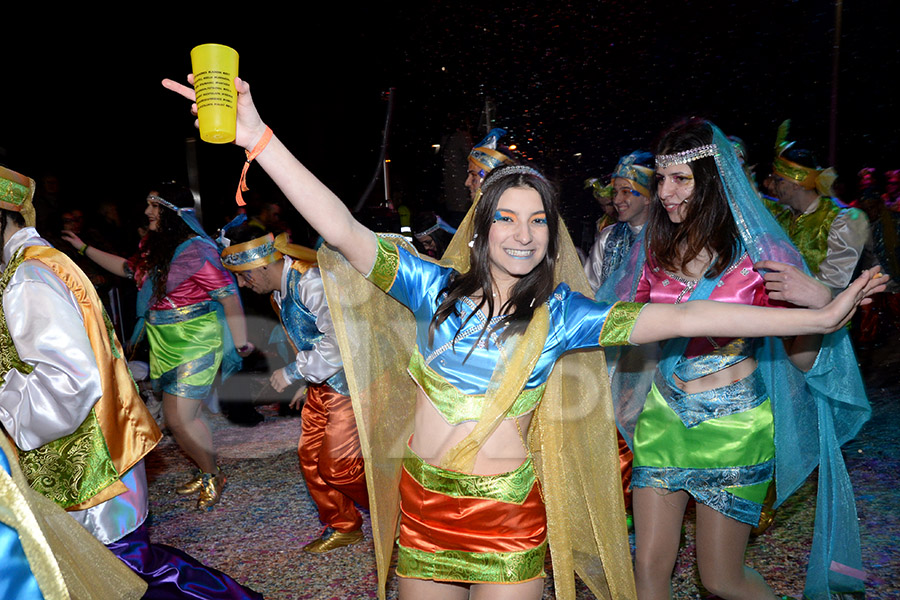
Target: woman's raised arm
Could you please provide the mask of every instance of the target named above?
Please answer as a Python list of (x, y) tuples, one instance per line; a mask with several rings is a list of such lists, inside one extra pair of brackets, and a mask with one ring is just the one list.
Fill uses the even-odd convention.
[(829, 333), (843, 327), (851, 318), (859, 304), (870, 295), (883, 291), (887, 280), (874, 286), (869, 285), (875, 271), (867, 270), (850, 286), (823, 309), (796, 309), (768, 308), (711, 301), (694, 301), (676, 305), (662, 304), (649, 304), (644, 307), (634, 326), (630, 339), (632, 343), (641, 344), (679, 337), (758, 337), (804, 335)]
[[(306, 221), (319, 233), (326, 242), (338, 249), (357, 270), (366, 275), (370, 271), (374, 263), (376, 251), (376, 239), (371, 231), (356, 220), (341, 200), (334, 194), (294, 157), (292, 153), (273, 135), (262, 151), (257, 155), (256, 160)], [(267, 129), (253, 102), (248, 84), (239, 78), (235, 78), (235, 85), (238, 93), (236, 138), (234, 143), (249, 151), (253, 149), (263, 137)], [(165, 78), (163, 86), (194, 102), (196, 98), (193, 88)], [(192, 106), (192, 114), (197, 115), (197, 107), (195, 102)], [(188, 75), (188, 82), (193, 85), (193, 75)]]

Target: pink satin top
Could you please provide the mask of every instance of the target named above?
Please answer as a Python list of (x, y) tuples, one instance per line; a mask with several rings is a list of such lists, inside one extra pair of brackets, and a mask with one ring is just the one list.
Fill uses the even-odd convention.
[[(738, 263), (726, 270), (716, 288), (710, 293), (709, 300), (760, 306), (771, 306), (762, 276), (754, 270), (751, 258), (745, 254)], [(688, 280), (672, 274), (659, 267), (653, 258), (649, 257), (644, 266), (634, 301), (675, 304), (687, 301), (698, 282), (694, 280)], [(688, 346), (685, 356), (691, 358), (705, 354), (729, 344), (732, 338), (693, 338)]]
[(226, 272), (207, 261), (196, 271), (187, 278), (183, 280), (172, 290), (167, 292), (166, 297), (152, 306), (150, 310), (164, 310), (186, 306), (210, 300), (212, 297), (211, 293), (226, 288), (233, 283)]

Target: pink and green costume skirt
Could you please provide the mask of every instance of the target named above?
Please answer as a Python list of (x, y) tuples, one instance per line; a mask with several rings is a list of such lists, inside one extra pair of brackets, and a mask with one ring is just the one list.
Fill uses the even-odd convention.
[(212, 303), (204, 302), (174, 309), (150, 311), (147, 318), (146, 333), (150, 349), (150, 370), (155, 389), (180, 397), (203, 400), (207, 398), (223, 358), (223, 331)]

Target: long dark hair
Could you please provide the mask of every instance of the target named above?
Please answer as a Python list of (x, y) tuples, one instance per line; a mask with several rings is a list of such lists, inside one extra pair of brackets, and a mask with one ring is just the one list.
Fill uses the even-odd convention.
[[(713, 260), (704, 276), (716, 277), (734, 261), (739, 252), (739, 233), (725, 195), (714, 157), (704, 157), (690, 163), (694, 179), (694, 191), (688, 202), (686, 214), (682, 223), (672, 223), (659, 200), (656, 178), (652, 186), (652, 199), (647, 227), (647, 241), (649, 252), (658, 265), (665, 269), (685, 272), (686, 266), (705, 249), (712, 254)], [(656, 155), (679, 153), (712, 143), (713, 131), (709, 122), (702, 119), (692, 118), (678, 123), (663, 133), (656, 147)]]
[[(504, 338), (524, 331), (533, 316), (535, 308), (548, 299), (554, 288), (554, 273), (558, 251), (558, 234), (559, 220), (557, 188), (536, 171), (515, 167), (495, 170), (487, 177), (482, 187), (482, 196), (473, 217), (474, 237), (470, 252), (470, 269), (465, 273), (453, 276), (439, 298), (439, 304), (430, 325), (429, 338), (432, 343), (435, 329), (452, 314), (458, 314), (456, 303), (462, 298), (480, 294), (480, 300), (476, 308), (461, 325), (460, 332), (476, 312), (486, 305), (488, 315), (507, 314), (497, 322), (494, 328), (498, 330), (506, 327), (502, 334)], [(546, 216), (549, 237), (546, 256), (534, 269), (516, 282), (506, 303), (495, 313), (490, 251), (488, 240), (499, 200), (505, 191), (512, 188), (531, 188), (539, 193)], [(479, 337), (488, 332), (487, 322)]]
[[(168, 273), (175, 250), (179, 244), (196, 234), (181, 218), (176, 212), (160, 204), (159, 209), (159, 218), (156, 231), (150, 231), (147, 236), (144, 248), (147, 271), (153, 275), (154, 286), (153, 293), (154, 302), (165, 297)], [(193, 194), (187, 188), (175, 183), (164, 183), (157, 186), (154, 190), (158, 196), (180, 208), (190, 208), (194, 206)]]
[[(5, 238), (6, 227), (8, 218), (17, 226), (21, 228), (25, 227), (25, 220), (23, 216), (20, 212), (4, 209), (0, 209), (0, 241)], [(3, 248), (0, 248), (0, 252), (2, 252)]]

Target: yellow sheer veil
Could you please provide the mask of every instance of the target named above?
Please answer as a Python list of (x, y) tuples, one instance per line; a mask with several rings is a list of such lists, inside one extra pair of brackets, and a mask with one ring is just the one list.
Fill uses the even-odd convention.
[[(557, 361), (528, 434), (528, 442), (544, 492), (556, 595), (561, 600), (575, 599), (575, 571), (597, 597), (605, 599), (635, 598), (635, 593), (622, 494), (615, 425), (603, 350), (570, 352)], [(405, 370), (415, 347), (415, 321), (410, 311), (364, 279), (340, 254), (324, 245), (319, 251), (319, 262), (351, 392), (366, 469), (378, 578), (378, 595), (383, 599), (399, 521), (399, 481), (405, 447), (413, 431), (417, 387)], [(477, 428), (487, 436), (505, 415), (504, 403), (518, 395), (547, 338), (547, 311), (545, 306), (539, 310), (507, 360), (500, 362), (488, 392), (494, 390), (495, 403), (490, 401)], [(574, 291), (592, 295), (570, 236), (560, 218), (556, 284), (564, 280)], [(470, 251), (468, 244), (474, 233), (473, 217), (479, 201), (477, 197), (439, 263), (464, 273), (469, 267)], [(451, 464), (466, 464), (481, 445), (472, 435), (463, 442)], [(391, 242), (406, 244), (401, 236), (392, 236)]]

